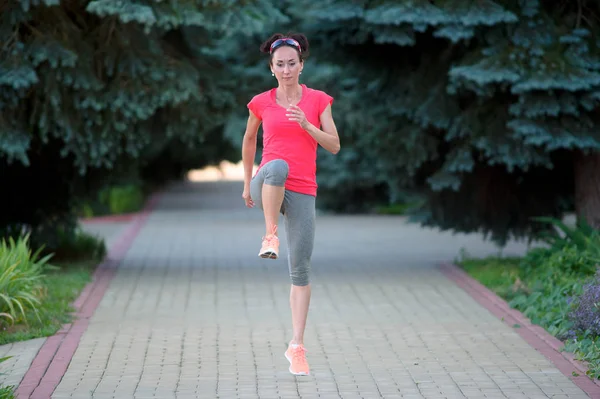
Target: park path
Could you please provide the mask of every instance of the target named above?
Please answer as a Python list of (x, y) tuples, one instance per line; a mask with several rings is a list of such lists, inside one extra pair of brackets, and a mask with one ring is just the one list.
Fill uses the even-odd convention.
[[(263, 231), (261, 212), (244, 208), (239, 183), (183, 183), (175, 184), (163, 194), (125, 256), (80, 341), (65, 374), (54, 391), (53, 398), (419, 398), (582, 398), (589, 397), (541, 354), (524, 341), (518, 333), (490, 313), (440, 271), (437, 265), (454, 259), (462, 246), (475, 256), (496, 252), (495, 248), (474, 235), (454, 235), (407, 224), (399, 217), (319, 215), (313, 264), (313, 294), (305, 341), (313, 375), (306, 377), (290, 376), (283, 353), (290, 338), (289, 288), (284, 238), (280, 260), (262, 260), (256, 256)], [(524, 247), (514, 243), (506, 251), (522, 254)]]

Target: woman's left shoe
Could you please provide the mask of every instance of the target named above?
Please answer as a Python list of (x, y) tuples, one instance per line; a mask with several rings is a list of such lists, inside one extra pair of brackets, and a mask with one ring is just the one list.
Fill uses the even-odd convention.
[(294, 375), (305, 376), (310, 375), (310, 371), (309, 366), (306, 359), (306, 350), (303, 345), (298, 345), (290, 343), (284, 355), (290, 363), (289, 372)]

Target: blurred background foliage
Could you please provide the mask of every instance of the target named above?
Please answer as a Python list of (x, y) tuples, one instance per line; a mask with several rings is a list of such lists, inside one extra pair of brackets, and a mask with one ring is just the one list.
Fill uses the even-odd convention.
[(265, 56), (257, 51), (261, 42), (274, 32), (300, 31), (308, 36), (312, 50), (301, 81), (335, 96), (333, 112), (341, 137), (342, 151), (335, 156), (319, 151), (319, 206), (334, 212), (368, 212), (379, 209), (410, 214), (413, 221), (455, 231), (483, 233), (501, 244), (511, 237), (530, 237), (548, 226), (531, 220), (535, 216), (559, 217), (574, 210), (596, 228), (600, 227), (600, 135), (598, 127), (600, 94), (600, 6), (594, 1), (484, 0), (320, 1), (215, 0), (175, 2), (96, 0), (77, 2), (4, 0), (0, 4), (0, 173), (3, 185), (1, 227), (5, 236), (28, 230), (32, 241), (50, 245), (57, 229), (76, 231), (77, 217), (100, 213), (129, 212), (139, 208), (146, 195), (169, 180), (182, 178), (188, 170), (239, 159), (250, 96), (274, 86)]

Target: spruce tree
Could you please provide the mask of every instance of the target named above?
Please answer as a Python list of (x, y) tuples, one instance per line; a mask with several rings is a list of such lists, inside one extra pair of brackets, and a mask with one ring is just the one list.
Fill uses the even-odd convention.
[(4, 0), (0, 5), (0, 174), (4, 188), (26, 182), (26, 188), (3, 194), (0, 227), (20, 229), (24, 226), (33, 229), (46, 225), (55, 226), (57, 221), (73, 221), (73, 205), (79, 189), (112, 178), (113, 174), (126, 172), (153, 178), (170, 164), (171, 175), (227, 157), (232, 158), (231, 146), (226, 146), (220, 131), (226, 117), (235, 103), (236, 78), (223, 62), (229, 56), (220, 46), (232, 37), (252, 34), (262, 29), (263, 24), (283, 19), (283, 15), (266, 0), (219, 0), (208, 2), (170, 2), (98, 0), (76, 2)]
[(482, 231), (501, 243), (511, 236), (529, 236), (546, 227), (531, 220), (536, 216), (559, 216), (574, 206), (579, 215), (596, 227), (600, 228), (600, 139), (598, 118), (600, 78), (599, 5), (594, 1), (562, 2), (530, 0), (508, 1), (411, 0), (391, 1), (356, 1), (326, 0), (306, 11), (298, 2), (293, 15), (304, 20), (303, 29), (318, 40), (318, 61), (326, 61), (338, 68), (327, 87), (338, 99), (334, 112), (342, 137), (342, 152), (336, 157), (323, 157), (320, 172), (321, 195), (326, 197), (329, 205), (344, 209), (366, 195), (395, 202), (408, 194), (416, 194), (425, 201), (413, 218), (425, 224), (463, 232)]

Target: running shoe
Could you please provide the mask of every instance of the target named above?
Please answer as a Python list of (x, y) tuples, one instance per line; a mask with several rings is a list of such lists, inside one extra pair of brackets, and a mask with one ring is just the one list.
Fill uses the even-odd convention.
[(285, 353), (285, 357), (290, 363), (289, 372), (294, 375), (305, 376), (310, 374), (309, 366), (307, 362), (305, 354), (306, 350), (303, 345), (290, 344)]
[(263, 258), (272, 259), (278, 259), (279, 243), (279, 239), (275, 234), (277, 229), (276, 226), (272, 229), (273, 233), (263, 237), (262, 245), (261, 249), (259, 253), (259, 257)]

